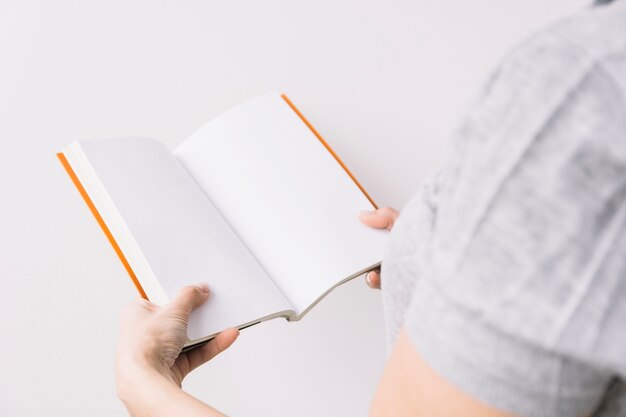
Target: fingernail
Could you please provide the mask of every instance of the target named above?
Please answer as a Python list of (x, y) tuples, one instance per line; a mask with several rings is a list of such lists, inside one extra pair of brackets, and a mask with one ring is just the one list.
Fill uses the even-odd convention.
[(363, 210), (358, 213), (359, 217), (367, 217), (375, 214), (375, 211), (373, 211)]
[(209, 285), (205, 283), (202, 283), (197, 285), (201, 290), (208, 293), (210, 290)]
[(369, 272), (367, 273), (365, 278), (367, 283), (370, 284), (371, 284), (371, 277)]

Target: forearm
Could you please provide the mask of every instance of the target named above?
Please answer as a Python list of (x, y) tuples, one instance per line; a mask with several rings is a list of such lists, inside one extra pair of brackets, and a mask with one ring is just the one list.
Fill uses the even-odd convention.
[(223, 414), (185, 392), (172, 381), (155, 371), (131, 365), (118, 382), (118, 394), (132, 417), (155, 417), (181, 415), (188, 417), (225, 417)]

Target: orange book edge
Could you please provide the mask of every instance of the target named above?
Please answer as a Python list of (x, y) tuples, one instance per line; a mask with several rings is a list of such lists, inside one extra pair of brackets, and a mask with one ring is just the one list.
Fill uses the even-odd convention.
[(322, 144), (331, 154), (344, 170), (357, 186), (374, 207), (374, 208), (378, 209), (378, 206), (360, 183), (330, 146), (322, 137), (319, 133), (290, 100), (285, 94), (280, 95), (284, 100), (290, 107), (300, 118)]
[[(101, 228), (108, 240), (130, 277), (134, 285), (142, 298), (149, 299), (143, 289), (129, 263), (104, 220), (97, 209), (63, 153), (60, 152), (56, 155), (69, 176)], [(322, 137), (319, 133), (290, 100), (285, 94), (280, 95), (284, 100), (335, 159), (374, 207), (379, 208), (364, 188), (326, 141)]]
[(148, 298), (144, 291), (135, 274), (122, 251), (94, 204), (63, 153), (57, 153), (57, 156), (64, 168), (87, 205), (106, 236), (130, 277), (141, 297), (147, 300)]

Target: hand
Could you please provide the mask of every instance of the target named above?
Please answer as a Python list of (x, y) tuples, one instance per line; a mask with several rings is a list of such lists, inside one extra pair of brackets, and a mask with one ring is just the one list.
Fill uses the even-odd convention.
[(191, 312), (209, 298), (209, 288), (205, 285), (184, 287), (177, 297), (167, 305), (160, 307), (144, 299), (138, 299), (127, 306), (121, 315), (121, 325), (116, 364), (116, 380), (119, 396), (131, 411), (133, 407), (132, 401), (141, 386), (156, 379), (162, 379), (179, 388), (185, 376), (194, 369), (211, 359), (229, 347), (239, 335), (239, 331), (233, 328), (223, 331), (206, 344), (184, 353), (180, 353), (187, 338), (187, 323)]
[[(399, 215), (399, 211), (390, 207), (385, 207), (371, 211), (363, 211), (359, 213), (360, 220), (367, 225), (374, 228), (391, 230), (395, 221)], [(379, 289), (381, 288), (380, 268), (367, 273), (365, 278), (367, 285), (372, 288)]]

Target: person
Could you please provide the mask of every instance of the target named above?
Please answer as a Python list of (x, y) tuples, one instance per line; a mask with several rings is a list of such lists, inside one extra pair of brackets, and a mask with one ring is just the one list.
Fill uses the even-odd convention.
[[(391, 354), (371, 406), (371, 416), (561, 417), (626, 415), (626, 119), (626, 0), (618, 0), (606, 5), (591, 7), (536, 34), (512, 50), (502, 61), (454, 134), (450, 161), (400, 212), (386, 208), (363, 214), (360, 219), (368, 226), (391, 229), (380, 272), (369, 274), (370, 286), (381, 286)], [(134, 301), (123, 313), (117, 358), (116, 375), (119, 396), (132, 416), (218, 416), (222, 414), (180, 389), (186, 374), (228, 348), (238, 336), (237, 329), (227, 329), (201, 348), (181, 354), (189, 312), (208, 299), (208, 286), (187, 286), (173, 302), (160, 308), (147, 301)]]

